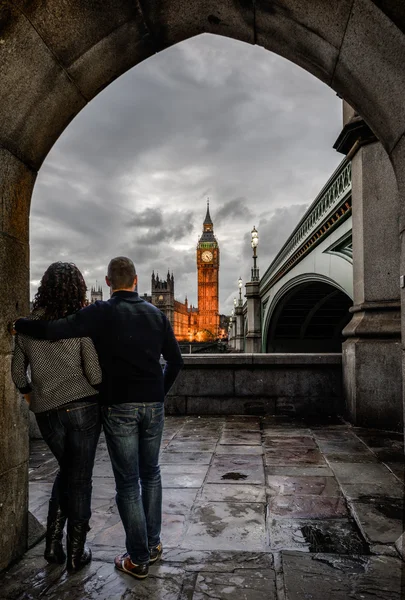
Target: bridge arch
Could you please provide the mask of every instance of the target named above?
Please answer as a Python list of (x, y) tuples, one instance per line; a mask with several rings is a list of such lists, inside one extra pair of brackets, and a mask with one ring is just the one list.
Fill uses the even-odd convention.
[(106, 86), (126, 71), (155, 53), (188, 38), (204, 33), (213, 33), (260, 46), (276, 53), (304, 68), (344, 97), (368, 123), (389, 153), (395, 169), (401, 195), (405, 198), (405, 106), (403, 100), (405, 85), (405, 5), (374, 0), (343, 0), (332, 2), (320, 0), (279, 0), (275, 3), (249, 0), (147, 0), (75, 0), (68, 3), (64, 0), (3, 0), (0, 4), (0, 278), (0, 387), (2, 414), (0, 425), (0, 453), (4, 458), (0, 473), (2, 488), (7, 490), (0, 525), (0, 570), (25, 549), (27, 534), (26, 466), (28, 457), (27, 416), (21, 411), (9, 375), (12, 341), (7, 325), (19, 315), (28, 311), (29, 289), (29, 217), (30, 201), (36, 175), (53, 144), (75, 116)]
[(264, 352), (341, 352), (342, 337), (341, 332), (352, 316), (348, 311), (353, 302), (345, 290), (330, 278), (314, 273), (297, 276), (286, 283), (276, 294), (272, 300), (266, 312), (264, 323), (263, 348)]

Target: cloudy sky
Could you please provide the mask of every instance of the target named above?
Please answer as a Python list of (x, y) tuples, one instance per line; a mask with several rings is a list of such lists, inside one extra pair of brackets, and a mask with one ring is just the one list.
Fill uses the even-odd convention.
[(85, 275), (88, 287), (103, 280), (109, 258), (119, 255), (129, 255), (137, 265), (140, 293), (150, 292), (150, 275), (153, 269), (161, 275), (174, 271), (176, 298), (196, 303), (197, 291), (195, 248), (200, 234), (209, 195), (214, 228), (221, 249), (220, 290), (220, 312), (230, 313), (240, 274), (245, 282), (251, 267), (250, 231), (255, 224), (259, 232), (259, 267), (263, 273), (302, 215), (342, 158), (332, 147), (341, 129), (341, 102), (332, 90), (295, 65), (263, 49), (220, 37), (204, 35), (184, 42), (149, 59), (125, 74), (94, 99), (72, 122), (50, 152), (39, 174), (34, 193), (31, 216), (31, 294), (35, 292), (43, 272), (50, 263), (59, 260), (75, 262)]

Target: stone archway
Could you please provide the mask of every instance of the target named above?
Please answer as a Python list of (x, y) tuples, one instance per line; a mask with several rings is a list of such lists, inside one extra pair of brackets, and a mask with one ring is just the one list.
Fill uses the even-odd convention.
[(280, 297), (273, 311), (268, 328), (266, 351), (280, 353), (290, 352), (319, 353), (341, 352), (342, 343), (344, 339), (342, 333), (343, 329), (352, 318), (349, 309), (352, 305), (352, 300), (342, 291), (328, 282), (320, 280), (317, 280), (303, 282), (289, 289), (284, 295)]
[(51, 147), (75, 115), (101, 90), (117, 77), (152, 54), (181, 41), (204, 32), (227, 36), (245, 42), (260, 45), (293, 61), (333, 88), (362, 115), (387, 150), (396, 171), (401, 197), (405, 197), (405, 107), (403, 100), (405, 85), (405, 6), (394, 5), (384, 0), (343, 0), (331, 2), (320, 0), (226, 0), (219, 4), (211, 0), (78, 0), (67, 3), (63, 0), (3, 0), (0, 4), (0, 270), (1, 277), (0, 350), (0, 444), (2, 461), (0, 483), (2, 510), (0, 520), (0, 569), (24, 550), (26, 542), (27, 488), (26, 482), (27, 446), (27, 418), (18, 405), (9, 375), (12, 341), (7, 329), (9, 322), (28, 309), (29, 250), (28, 227), (30, 200), (37, 172)]

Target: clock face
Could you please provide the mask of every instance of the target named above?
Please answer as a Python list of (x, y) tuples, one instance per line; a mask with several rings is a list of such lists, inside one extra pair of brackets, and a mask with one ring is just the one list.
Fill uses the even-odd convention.
[(207, 263), (212, 261), (213, 257), (213, 256), (212, 252), (208, 251), (204, 251), (201, 256), (202, 260)]

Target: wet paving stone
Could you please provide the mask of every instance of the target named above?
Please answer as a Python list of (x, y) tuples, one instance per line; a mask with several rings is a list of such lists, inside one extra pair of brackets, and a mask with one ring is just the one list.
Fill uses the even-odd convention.
[(264, 551), (266, 547), (265, 514), (264, 505), (257, 503), (248, 504), (227, 502), (210, 502), (197, 505), (191, 517), (189, 526), (182, 544), (182, 548), (209, 549)]
[(309, 466), (316, 465), (326, 465), (325, 459), (319, 451), (309, 448), (301, 448), (291, 449), (284, 447), (279, 449), (273, 448), (265, 448), (265, 462), (266, 466), (288, 466), (305, 465)]
[(383, 448), (381, 449), (373, 449), (375, 455), (378, 460), (385, 463), (398, 463), (404, 465), (405, 463), (405, 455), (402, 449), (392, 448)]
[(389, 490), (386, 485), (377, 482), (371, 483), (341, 483), (341, 489), (347, 499), (352, 500), (360, 499), (363, 497), (387, 497), (388, 493), (391, 498), (403, 499), (405, 495), (405, 487), (398, 481), (390, 483)]
[(326, 454), (325, 457), (328, 463), (355, 463), (359, 464), (372, 463), (377, 463), (379, 462), (376, 456), (370, 451), (366, 453), (357, 453), (353, 454), (347, 453), (338, 453)]
[(273, 555), (267, 552), (263, 552), (211, 550), (212, 551), (178, 548), (174, 548), (164, 552), (162, 561), (166, 564), (180, 565), (186, 570), (190, 572), (196, 572), (200, 571), (209, 572), (219, 572), (228, 573), (237, 569), (252, 570), (257, 570), (261, 568), (271, 571), (274, 567)]
[(217, 600), (232, 600), (236, 597), (240, 600), (276, 600), (276, 588), (275, 573), (264, 569), (253, 571), (247, 571), (242, 570), (235, 570), (232, 574), (226, 573), (200, 573), (197, 578), (194, 593), (192, 597), (193, 600), (205, 600), (208, 598), (214, 598)]
[[(40, 542), (7, 572), (0, 576), (0, 600), (90, 600), (94, 599), (109, 600), (186, 600), (216, 598), (275, 599), (275, 580), (280, 600), (397, 599), (394, 579), (376, 575), (378, 569), (395, 570), (398, 563), (395, 542), (402, 532), (403, 480), (402, 435), (353, 428), (337, 420), (308, 420), (285, 417), (239, 417), (166, 417), (161, 465), (164, 488), (162, 537), (164, 552), (162, 561), (150, 568), (150, 577), (142, 583), (113, 569), (113, 557), (125, 550), (125, 536), (115, 502), (115, 485), (104, 436), (100, 439), (94, 471), (91, 528), (88, 539), (93, 551), (93, 563), (78, 573), (69, 576), (63, 566), (47, 566), (43, 558), (44, 541)], [(42, 441), (33, 441), (30, 474), (30, 506), (36, 518), (45, 523), (49, 495), (58, 466)], [(284, 561), (285, 551), (292, 551), (309, 560), (311, 553), (321, 557), (318, 564), (327, 569), (315, 575), (300, 563), (291, 574), (291, 560)], [(265, 452), (268, 460), (281, 456), (282, 463), (264, 466)], [(365, 574), (357, 564), (358, 554), (366, 563)], [(340, 566), (345, 558), (352, 561), (347, 569)], [(283, 589), (283, 570), (288, 584), (286, 594)], [(317, 450), (318, 441), (325, 454)]]
[(403, 520), (403, 514), (404, 503), (402, 499), (370, 498), (367, 499), (363, 497), (360, 501), (352, 501), (351, 504), (353, 515), (365, 539), (371, 544), (394, 544), (404, 531)]
[(258, 432), (251, 432), (240, 430), (236, 431), (232, 431), (228, 429), (223, 432), (220, 440), (220, 444), (239, 445), (248, 445), (246, 446), (261, 445), (261, 434)]
[(384, 465), (378, 464), (367, 464), (345, 463), (334, 463), (332, 468), (339, 483), (380, 483), (388, 486), (395, 485), (395, 479), (388, 469)]
[(198, 488), (202, 486), (208, 470), (208, 465), (194, 464), (179, 465), (177, 464), (162, 464), (161, 468), (162, 484), (163, 488)]
[(199, 501), (204, 502), (240, 502), (248, 503), (253, 502), (266, 503), (266, 495), (265, 490), (262, 486), (246, 484), (242, 485), (236, 484), (205, 484), (202, 491)]
[(312, 519), (326, 519), (341, 518), (349, 516), (346, 504), (343, 498), (339, 497), (295, 496), (277, 496), (271, 497), (268, 506), (269, 516), (279, 518), (290, 518), (297, 519), (301, 518)]
[(371, 448), (394, 448), (403, 449), (404, 445), (403, 433), (389, 432), (356, 428), (352, 428), (357, 437)]
[(274, 551), (287, 550), (298, 550), (304, 552), (328, 552), (338, 554), (369, 554), (369, 547), (360, 534), (355, 523), (350, 519), (308, 520), (310, 519), (279, 519), (273, 518), (268, 520), (270, 550)]
[(309, 436), (284, 436), (279, 437), (267, 436), (264, 439), (263, 443), (266, 448), (273, 449), (283, 449), (284, 447), (288, 449), (294, 449), (305, 448), (317, 450), (318, 446), (313, 438)]
[(266, 474), (269, 476), (277, 476), (282, 475), (294, 477), (299, 476), (313, 476), (317, 477), (322, 476), (331, 477), (335, 476), (332, 470), (325, 462), (325, 466), (320, 465), (310, 466), (305, 465), (297, 466), (266, 466)]
[(163, 491), (163, 512), (169, 514), (187, 514), (191, 509), (195, 501), (198, 492), (198, 488), (165, 488)]
[(230, 454), (253, 455), (262, 455), (264, 451), (261, 445), (252, 446), (248, 445), (249, 446), (243, 445), (217, 445), (216, 455), (226, 454)]
[(388, 469), (392, 472), (399, 481), (403, 484), (405, 483), (405, 465), (404, 465), (400, 463), (395, 463), (387, 462), (385, 463), (384, 463)]
[(208, 465), (211, 461), (213, 453), (209, 452), (177, 452), (163, 451), (160, 457), (160, 465), (169, 464), (178, 464), (178, 465), (191, 463)]
[(260, 432), (260, 421), (256, 419), (251, 419), (253, 418), (247, 419), (244, 418), (240, 420), (233, 419), (235, 420), (227, 420), (224, 425), (224, 431), (235, 431), (239, 430), (246, 431), (255, 431)]
[(321, 553), (316, 555), (299, 553), (283, 552), (283, 560), (284, 578), (288, 600), (349, 600), (401, 600), (405, 591), (404, 580), (404, 565), (399, 559), (384, 557), (365, 556), (349, 557)]
[(315, 496), (330, 496), (337, 497), (342, 495), (337, 481), (331, 477), (299, 477), (277, 476), (268, 476), (267, 481), (268, 485), (267, 494), (271, 496), (288, 495), (293, 495), (302, 496), (306, 495)]
[(207, 483), (229, 483), (233, 482), (237, 483), (258, 484), (264, 484), (265, 481), (262, 457), (253, 455), (246, 457), (235, 455), (219, 455), (214, 458), (212, 464), (209, 469), (207, 479)]
[(334, 441), (326, 440), (327, 441), (318, 439), (317, 441), (320, 449), (325, 455), (337, 453), (344, 454), (350, 454), (355, 456), (358, 454), (363, 454), (367, 452), (367, 447), (361, 441), (357, 440)]
[(309, 429), (300, 428), (300, 429), (289, 427), (283, 427), (278, 428), (265, 428), (262, 430), (262, 434), (265, 439), (278, 438), (282, 437), (286, 438), (292, 437), (295, 438), (303, 436), (310, 437), (313, 435)]
[(179, 439), (175, 437), (170, 442), (165, 449), (171, 452), (214, 452), (217, 442), (215, 441), (191, 441)]

